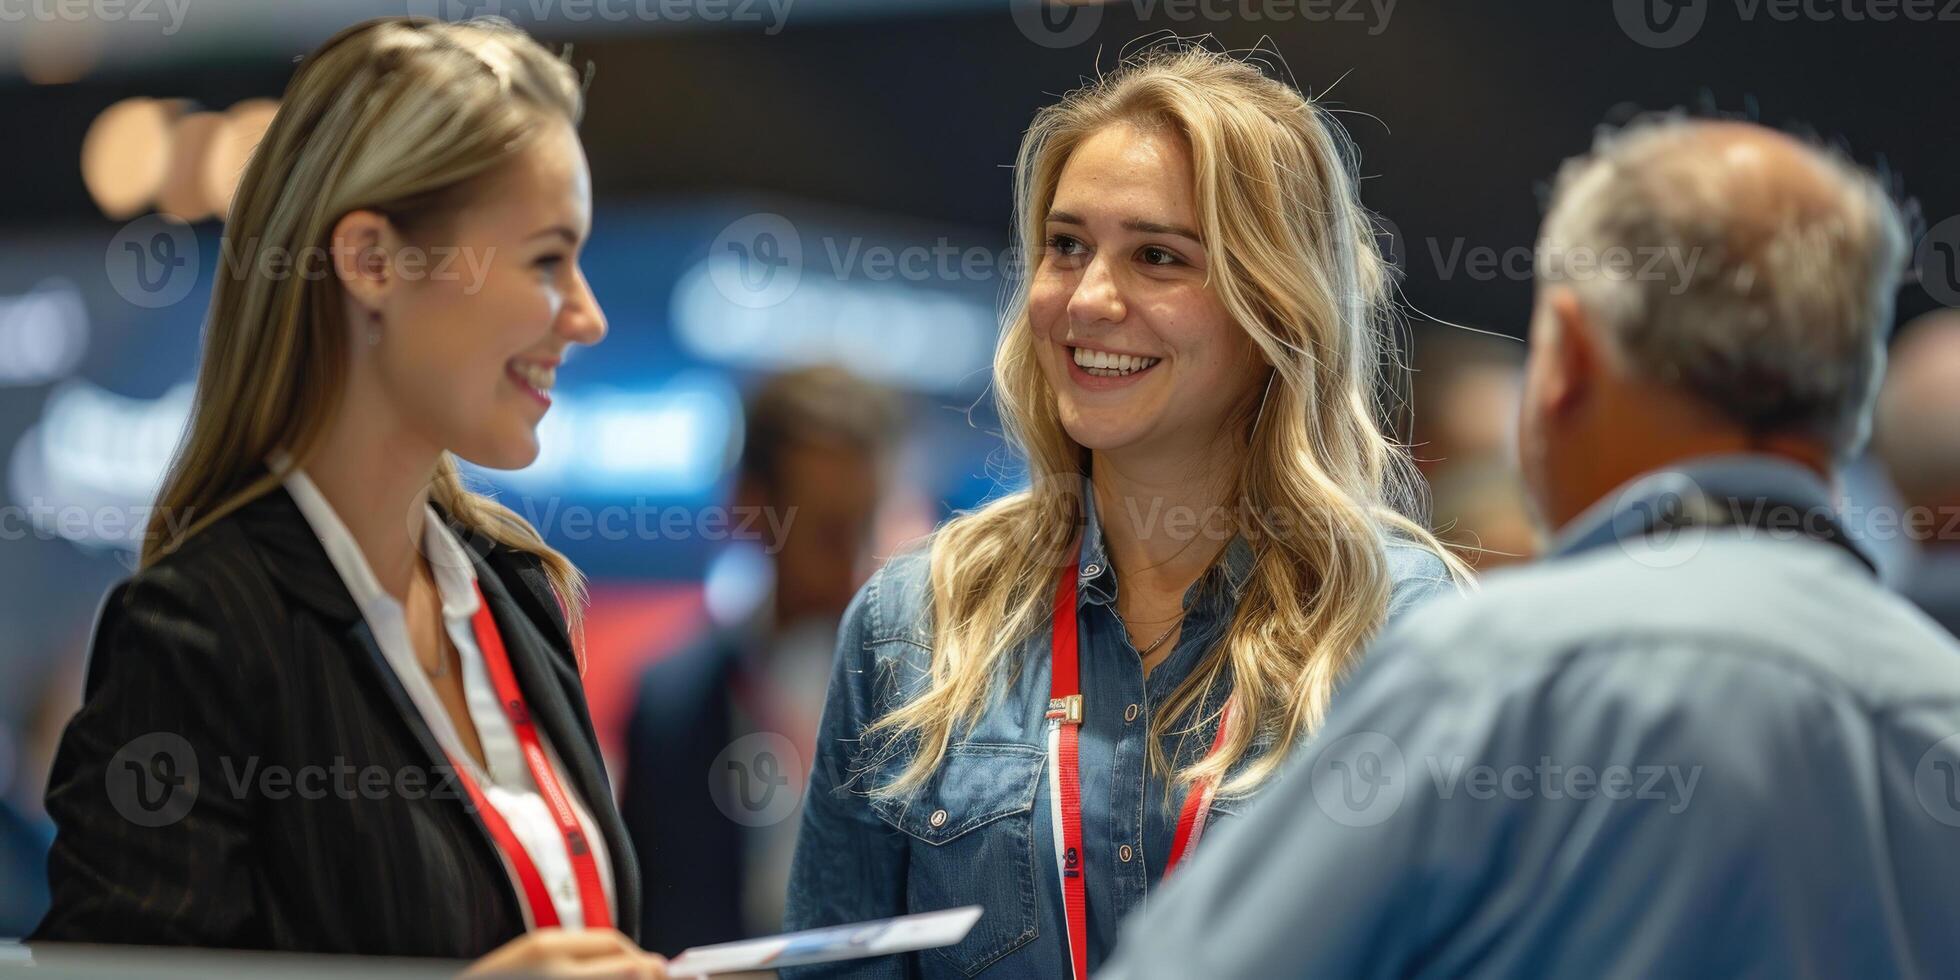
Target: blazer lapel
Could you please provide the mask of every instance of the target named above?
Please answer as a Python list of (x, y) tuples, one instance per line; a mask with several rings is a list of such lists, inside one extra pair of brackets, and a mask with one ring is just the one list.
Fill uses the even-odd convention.
[[(640, 929), (640, 882), (637, 862), (601, 761), (565, 623), (541, 568), (470, 529), (447, 521), (472, 557), (476, 573), (528, 701), (603, 835), (612, 861), (619, 930), (637, 939)], [(388, 661), (320, 541), (286, 489), (277, 487), (240, 508), (238, 516), (266, 554), (271, 574), (289, 596), (344, 629), (347, 646), (391, 700), (404, 724), (440, 773), (452, 764)], [(463, 800), (491, 860), (498, 860), (494, 844), (478, 813)]]
[[(381, 649), (365, 619), (356, 621), (346, 632), (347, 643), (362, 653), (360, 660), (387, 694), (398, 715), (411, 731), (415, 741), (438, 771), (448, 772), (453, 762), (444, 751)], [(490, 844), (491, 839), (485, 827), (484, 840)], [(466, 807), (474, 816), (474, 807)]]
[(539, 721), (605, 839), (613, 868), (618, 919), (615, 926), (630, 937), (638, 937), (640, 893), (637, 863), (606, 774), (575, 665), (556, 651), (531, 615), (527, 615), (485, 555), (474, 555), (479, 584), (497, 625), (532, 716)]

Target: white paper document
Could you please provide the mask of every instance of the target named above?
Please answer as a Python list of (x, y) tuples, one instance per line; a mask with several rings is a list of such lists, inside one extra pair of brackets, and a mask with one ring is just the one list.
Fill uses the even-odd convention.
[(982, 908), (976, 905), (722, 944), (687, 949), (668, 964), (669, 976), (686, 977), (756, 970), (772, 970), (788, 966), (853, 959), (933, 948), (960, 942), (982, 915)]

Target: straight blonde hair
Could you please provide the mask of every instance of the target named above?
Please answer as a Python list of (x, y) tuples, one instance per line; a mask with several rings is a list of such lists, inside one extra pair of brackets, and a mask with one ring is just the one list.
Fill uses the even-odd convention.
[[(226, 268), (256, 269), (262, 256), (326, 254), (335, 222), (355, 209), (385, 213), (405, 234), (429, 233), (467, 203), (481, 181), (519, 153), (546, 122), (556, 117), (575, 123), (583, 113), (583, 83), (571, 66), (504, 21), (445, 23), (422, 18), (381, 18), (348, 28), (324, 43), (295, 72), (272, 123), (241, 177), (225, 226)], [(339, 280), (331, 275), (220, 275), (214, 287), (189, 429), (167, 472), (141, 560), (147, 568), (225, 515), (280, 485), (282, 473), (260, 474), (269, 456), (283, 450), (300, 467), (316, 447), (342, 397), (350, 346)], [(439, 457), (430, 497), (453, 522), (541, 560), (577, 637), (586, 593), (582, 574), (514, 511), (466, 488), (453, 455)], [(166, 514), (193, 518), (176, 534)]]
[[(1384, 539), (1396, 534), (1436, 554), (1461, 581), (1469, 571), (1410, 514), (1421, 511), (1420, 483), (1405, 451), (1383, 435), (1391, 409), (1376, 392), (1384, 364), (1392, 365), (1390, 275), (1356, 191), (1352, 143), (1324, 109), (1242, 60), (1189, 43), (1158, 44), (1036, 114), (1015, 165), (1015, 225), (1030, 267), (1043, 255), (1045, 221), (1064, 166), (1077, 145), (1110, 126), (1126, 123), (1174, 132), (1187, 143), (1194, 162), (1199, 223), (1211, 265), (1208, 284), (1269, 366), (1270, 377), (1224, 435), (1248, 447), (1232, 482), (1233, 505), (1255, 556), (1229, 628), (1152, 720), (1148, 752), (1153, 772), (1170, 770), (1160, 743), (1218, 680), (1229, 677), (1236, 702), (1221, 751), (1174, 772), (1175, 783), (1217, 779), (1226, 795), (1247, 793), (1271, 777), (1289, 748), (1318, 727), (1336, 684), (1384, 620), (1391, 589)], [(899, 774), (871, 792), (892, 797), (915, 791), (939, 767), (957, 730), (970, 730), (1015, 664), (1010, 654), (1050, 622), (1054, 575), (1071, 564), (1086, 517), (1081, 488), (1090, 455), (1062, 428), (1053, 391), (1039, 368), (1028, 306), (1033, 269), (1014, 286), (994, 366), (993, 385), (1006, 436), (1026, 462), (1031, 487), (954, 518), (933, 535), (930, 558), (933, 647), (927, 688), (867, 727), (868, 772), (907, 745), (915, 750)], [(1253, 748), (1269, 742), (1281, 748), (1249, 762)]]

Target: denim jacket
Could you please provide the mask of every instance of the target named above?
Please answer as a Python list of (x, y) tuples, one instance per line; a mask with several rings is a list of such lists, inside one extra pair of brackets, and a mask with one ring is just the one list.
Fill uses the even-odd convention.
[[(866, 584), (845, 614), (787, 895), (786, 929), (798, 930), (975, 904), (986, 911), (962, 942), (935, 950), (784, 971), (784, 977), (1066, 977), (1070, 968), (1044, 766), (1050, 670), (1048, 631), (1025, 640), (1003, 694), (989, 703), (973, 731), (950, 744), (941, 767), (923, 787), (900, 800), (872, 797), (868, 790), (896, 776), (906, 758), (885, 758), (871, 771), (859, 735), (866, 725), (927, 688), (930, 662), (929, 550), (921, 548), (895, 558)], [(1091, 501), (1078, 573), (1079, 644), (1084, 711), (1079, 750), (1090, 969), (1107, 960), (1123, 917), (1138, 907), (1163, 874), (1183, 793), (1166, 793), (1166, 779), (1149, 771), (1146, 741), (1153, 713), (1192, 671), (1228, 626), (1254, 556), (1242, 538), (1229, 543), (1220, 561), (1185, 594), (1185, 626), (1173, 650), (1147, 677), (1116, 611), (1117, 585)], [(1432, 552), (1383, 533), (1393, 584), (1390, 619), (1428, 595), (1455, 590), (1448, 570)], [(1212, 730), (1173, 734), (1219, 709), (1230, 690), (1221, 682), (1164, 738), (1163, 751), (1176, 767), (1192, 763), (1210, 748)], [(1217, 798), (1208, 827), (1233, 820), (1246, 800)]]

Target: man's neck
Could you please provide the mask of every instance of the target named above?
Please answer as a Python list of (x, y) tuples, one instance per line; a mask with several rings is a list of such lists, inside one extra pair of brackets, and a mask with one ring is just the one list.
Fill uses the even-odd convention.
[(303, 467), (355, 541), (383, 589), (399, 600), (404, 600), (414, 573), (426, 520), (426, 504), (440, 451), (386, 421), (372, 402), (358, 408), (349, 398)]
[(1599, 500), (1643, 474), (1689, 465), (1698, 459), (1752, 455), (1800, 466), (1827, 484), (1833, 484), (1837, 478), (1837, 468), (1831, 464), (1831, 457), (1800, 447), (1762, 439), (1703, 437), (1703, 439), (1686, 439), (1671, 453), (1646, 457), (1651, 462), (1640, 466), (1612, 466), (1605, 477), (1611, 484), (1597, 488), (1592, 500)]
[(1606, 431), (1597, 430), (1572, 442), (1568, 452), (1582, 453), (1592, 463), (1573, 475), (1573, 491), (1557, 524), (1561, 528), (1629, 482), (1645, 474), (1677, 467), (1694, 460), (1713, 456), (1752, 454), (1783, 460), (1808, 470), (1829, 485), (1835, 482), (1836, 472), (1831, 450), (1816, 439), (1799, 436), (1752, 433), (1710, 408), (1665, 388), (1621, 392), (1624, 403), (1610, 417), (1634, 420)]

